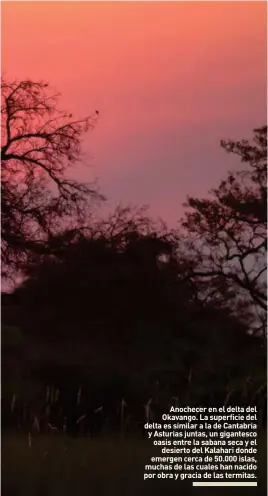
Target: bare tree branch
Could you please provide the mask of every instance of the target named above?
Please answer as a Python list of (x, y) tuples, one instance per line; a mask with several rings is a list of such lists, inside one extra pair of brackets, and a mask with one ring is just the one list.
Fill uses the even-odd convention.
[(103, 201), (104, 197), (99, 194), (95, 184), (83, 184), (65, 176), (69, 168), (81, 160), (81, 142), (82, 134), (93, 128), (97, 121), (97, 114), (78, 120), (72, 120), (72, 115), (57, 109), (58, 95), (49, 94), (49, 87), (45, 82), (21, 81), (10, 82), (2, 79), (2, 91), (1, 114), (2, 118), (1, 133), (2, 137), (1, 160), (2, 256), (2, 267), (4, 275), (20, 266), (34, 250), (40, 251), (42, 241), (44, 248), (49, 235), (73, 223), (81, 224), (89, 214), (94, 202)]

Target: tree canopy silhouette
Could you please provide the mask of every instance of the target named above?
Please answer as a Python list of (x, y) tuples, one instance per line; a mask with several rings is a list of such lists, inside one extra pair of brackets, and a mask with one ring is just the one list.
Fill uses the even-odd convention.
[[(222, 403), (231, 396), (234, 403), (264, 399), (266, 392), (266, 351), (262, 337), (250, 335), (251, 322), (248, 317), (250, 304), (258, 305), (264, 313), (265, 289), (262, 279), (266, 265), (264, 258), (266, 247), (266, 219), (263, 206), (266, 201), (265, 129), (256, 130), (256, 147), (247, 142), (221, 143), (227, 151), (237, 153), (250, 165), (249, 170), (230, 174), (209, 200), (187, 199), (192, 212), (187, 214), (182, 229), (170, 230), (163, 222), (151, 220), (142, 209), (119, 207), (105, 219), (88, 218), (88, 200), (92, 198), (91, 192), (82, 190), (82, 197), (65, 196), (65, 172), (70, 160), (63, 154), (63, 168), (58, 173), (64, 189), (52, 178), (58, 189), (59, 210), (48, 209), (52, 197), (33, 189), (35, 202), (44, 201), (44, 211), (36, 202), (37, 218), (28, 215), (27, 205), (24, 201), (31, 192), (32, 183), (26, 186), (26, 196), (18, 193), (19, 205), (23, 205), (21, 219), (26, 219), (20, 245), (20, 219), (14, 203), (10, 205), (4, 196), (4, 207), (11, 209), (4, 213), (7, 255), (6, 264), (22, 268), (25, 278), (12, 295), (5, 295), (4, 302), (5, 345), (4, 350), (5, 397), (9, 408), (14, 376), (21, 390), (25, 383), (30, 389), (47, 384), (62, 390), (61, 402), (71, 404), (82, 386), (85, 404), (96, 394), (108, 403), (127, 397), (143, 403), (156, 390), (165, 408), (171, 397), (179, 396), (181, 403)], [(4, 153), (10, 182), (17, 174), (9, 158), (12, 142)], [(26, 163), (26, 177), (30, 170), (24, 145), (21, 150), (22, 164)], [(8, 244), (8, 222), (17, 244)], [(39, 184), (38, 167), (32, 177), (34, 186)], [(42, 166), (37, 155), (33, 163), (42, 170)], [(16, 198), (17, 188), (10, 190)]]
[(238, 350), (247, 344), (246, 327), (226, 309), (222, 308), (215, 299), (201, 305), (199, 299), (195, 297), (195, 288), (193, 282), (184, 278), (188, 258), (180, 259), (176, 251), (177, 246), (172, 234), (163, 226), (152, 223), (139, 212), (123, 209), (118, 211), (106, 221), (99, 223), (90, 233), (70, 231), (62, 235), (52, 255), (44, 256), (26, 268), (27, 280), (14, 292), (23, 309), (14, 324), (20, 323), (32, 340), (58, 344), (69, 343), (96, 350), (94, 356), (108, 356), (116, 363), (130, 370), (147, 372), (159, 368), (181, 368), (183, 378), (191, 366), (203, 369), (208, 363), (215, 368), (218, 356), (225, 350), (231, 364), (231, 350), (236, 350), (233, 356), (236, 363)]
[(226, 180), (222, 181), (219, 187), (211, 191), (211, 199), (205, 199), (189, 198), (185, 206), (191, 209), (186, 215), (183, 224), (193, 252), (198, 254), (199, 264), (190, 272), (190, 276), (206, 283), (210, 290), (214, 291), (224, 285), (226, 290), (224, 295), (226, 299), (228, 288), (230, 291), (230, 300), (234, 301), (236, 295), (236, 303), (244, 305), (249, 303), (255, 307), (264, 323), (265, 317), (267, 297), (266, 286), (267, 220), (267, 126), (254, 130), (254, 136), (253, 143), (243, 140), (237, 142), (231, 141), (222, 141), (221, 145), (227, 152), (237, 154), (248, 167), (236, 172), (229, 172)]
[(103, 199), (94, 185), (84, 184), (67, 177), (66, 172), (81, 159), (81, 140), (82, 134), (92, 128), (96, 122), (97, 114), (78, 120), (73, 120), (72, 115), (57, 109), (58, 95), (52, 94), (47, 83), (27, 80), (23, 81), (8, 81), (2, 78), (1, 127), (2, 138), (1, 155), (2, 178), (1, 185), (1, 197), (2, 219), (1, 233), (2, 237), (2, 269), (5, 276), (20, 267), (20, 263), (27, 260), (32, 253), (44, 251), (49, 237), (64, 226), (74, 223), (78, 225), (82, 223), (93, 201)]

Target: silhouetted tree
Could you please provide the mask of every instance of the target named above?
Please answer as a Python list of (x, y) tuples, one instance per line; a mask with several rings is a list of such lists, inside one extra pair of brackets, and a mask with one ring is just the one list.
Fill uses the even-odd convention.
[[(177, 296), (172, 297), (176, 274), (167, 268), (169, 257), (172, 253), (173, 247), (164, 231), (157, 233), (155, 224), (149, 225), (149, 220), (145, 217), (142, 225), (141, 213), (125, 212), (116, 212), (117, 220), (112, 219), (109, 230), (107, 222), (101, 222), (91, 234), (75, 230), (63, 233), (55, 238), (50, 246), (52, 254), (24, 268), (28, 279), (18, 290), (29, 307), (25, 312), (25, 317), (29, 322), (33, 333), (42, 331), (47, 338), (72, 339), (75, 335), (100, 343), (108, 348), (112, 346), (120, 349), (129, 343), (128, 352), (135, 356), (135, 349), (139, 347), (139, 334), (142, 338), (144, 346), (143, 353), (146, 357), (145, 340), (148, 350), (152, 349), (150, 339), (155, 344), (159, 336), (160, 328), (168, 327), (167, 319), (172, 319), (174, 315), (173, 307), (178, 305)], [(43, 314), (41, 327), (35, 328), (34, 315), (39, 319)], [(184, 300), (186, 297), (186, 283), (184, 283)], [(91, 322), (90, 328), (86, 325)]]
[(1, 230), (2, 240), (2, 268), (5, 276), (20, 266), (20, 262), (27, 260), (31, 253), (46, 251), (46, 243), (50, 236), (68, 223), (81, 224), (88, 213), (88, 208), (92, 201), (102, 199), (95, 188), (66, 177), (66, 171), (81, 158), (81, 134), (94, 126), (96, 115), (79, 120), (71, 120), (73, 115), (57, 110), (57, 95), (50, 94), (47, 83), (27, 80), (12, 82), (2, 79), (1, 126), (2, 137), (1, 156), (1, 165), (2, 171), (1, 194), (2, 224)]
[[(186, 232), (169, 230), (164, 223), (151, 220), (142, 209), (118, 207), (107, 219), (97, 220), (88, 216), (92, 198), (101, 199), (96, 191), (64, 177), (68, 167), (80, 158), (80, 134), (93, 124), (91, 118), (72, 123), (71, 116), (57, 111), (54, 100), (47, 96), (45, 84), (26, 81), (19, 83), (3, 83), (2, 168), (2, 234), (4, 271), (22, 269), (25, 279), (11, 296), (4, 295), (4, 402), (7, 421), (12, 394), (21, 397), (17, 407), (22, 413), (27, 402), (29, 429), (36, 415), (45, 423), (50, 422), (61, 427), (65, 422), (70, 433), (89, 432), (94, 436), (107, 425), (109, 429), (121, 428), (120, 406), (123, 397), (127, 401), (126, 419), (139, 429), (145, 418), (145, 405), (151, 404), (159, 414), (162, 406), (166, 407), (172, 396), (179, 396), (179, 403), (219, 403), (234, 390), (239, 401), (252, 400), (252, 391), (264, 391), (263, 385), (266, 380), (266, 352), (262, 339), (249, 334), (250, 321), (245, 322), (252, 302), (264, 312), (266, 293), (263, 277), (266, 266), (266, 132), (265, 128), (255, 131), (255, 146), (247, 142), (221, 143), (226, 150), (237, 154), (250, 165), (249, 170), (232, 174), (214, 191), (212, 200), (188, 199), (188, 206), (193, 209), (184, 222)], [(49, 401), (44, 391), (49, 385), (51, 390)]]
[(223, 299), (235, 302), (248, 312), (249, 304), (253, 304), (259, 313), (263, 324), (265, 317), (267, 296), (265, 275), (267, 267), (266, 259), (267, 245), (267, 224), (266, 220), (267, 202), (267, 126), (254, 130), (254, 139), (252, 144), (245, 140), (236, 142), (230, 141), (222, 141), (221, 145), (227, 152), (237, 154), (249, 167), (236, 172), (229, 172), (227, 179), (221, 182), (219, 188), (211, 191), (212, 199), (203, 199), (189, 198), (185, 206), (191, 208), (183, 222), (189, 245), (193, 253), (197, 254), (197, 262), (189, 272), (190, 277), (201, 282), (211, 292), (223, 289)]
[[(27, 278), (14, 295), (16, 302), (20, 301), (21, 309), (12, 325), (20, 323), (25, 334), (35, 349), (43, 348), (43, 357), (40, 363), (31, 362), (32, 376), (41, 381), (56, 384), (61, 388), (67, 381), (69, 390), (89, 381), (93, 390), (100, 390), (112, 380), (110, 387), (114, 398), (139, 396), (148, 401), (150, 377), (152, 372), (159, 382), (163, 394), (181, 393), (190, 389), (188, 378), (190, 371), (200, 396), (205, 393), (204, 384), (214, 381), (213, 389), (223, 391), (228, 377), (232, 376), (243, 383), (250, 363), (244, 359), (248, 350), (254, 348), (258, 357), (260, 343), (246, 334), (247, 329), (229, 309), (224, 307), (217, 297), (204, 301), (195, 296), (195, 282), (184, 277), (188, 269), (186, 253), (183, 258), (173, 234), (162, 225), (150, 221), (142, 212), (129, 209), (118, 209), (109, 219), (89, 228), (85, 231), (68, 231), (55, 237), (50, 255), (44, 256), (24, 268)], [(258, 359), (254, 358), (251, 362), (252, 376)]]

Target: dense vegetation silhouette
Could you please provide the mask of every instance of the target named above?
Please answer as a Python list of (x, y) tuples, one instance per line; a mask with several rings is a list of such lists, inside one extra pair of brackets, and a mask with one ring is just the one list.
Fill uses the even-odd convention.
[(72, 122), (72, 116), (58, 111), (56, 103), (51, 97), (46, 84), (32, 81), (12, 82), (2, 81), (2, 255), (3, 277), (21, 276), (21, 281), (11, 294), (2, 294), (2, 421), (4, 429), (11, 427), (28, 432), (55, 429), (74, 435), (125, 432), (142, 435), (144, 420), (157, 418), (173, 401), (182, 404), (245, 404), (258, 405), (260, 425), (266, 426), (266, 292), (265, 279), (267, 240), (266, 236), (267, 126), (254, 130), (254, 141), (222, 142), (224, 149), (241, 157), (245, 169), (230, 173), (208, 199), (188, 199), (187, 204), (190, 208), (178, 229), (168, 229), (164, 223), (150, 218), (144, 209), (120, 206), (107, 218), (100, 220), (92, 214), (92, 200), (103, 200), (96, 187), (84, 185), (66, 177), (66, 171), (81, 158), (81, 136), (93, 123), (94, 117)]

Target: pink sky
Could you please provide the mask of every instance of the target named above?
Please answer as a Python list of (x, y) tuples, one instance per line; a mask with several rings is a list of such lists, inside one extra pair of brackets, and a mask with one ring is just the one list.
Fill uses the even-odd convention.
[(220, 139), (252, 138), (252, 128), (264, 125), (266, 118), (266, 2), (37, 2), (2, 2), (2, 70), (9, 79), (46, 79), (62, 96), (59, 105), (80, 118), (98, 109), (101, 114), (97, 129), (85, 136), (84, 150), (90, 154), (91, 169), (79, 166), (75, 173), (83, 181), (98, 177), (101, 190), (109, 199), (108, 206), (111, 210), (119, 201), (138, 205), (149, 204), (154, 215), (159, 215), (172, 224), (181, 216), (186, 195), (205, 195), (207, 190), (218, 185), (228, 169), (237, 163), (218, 146)]

